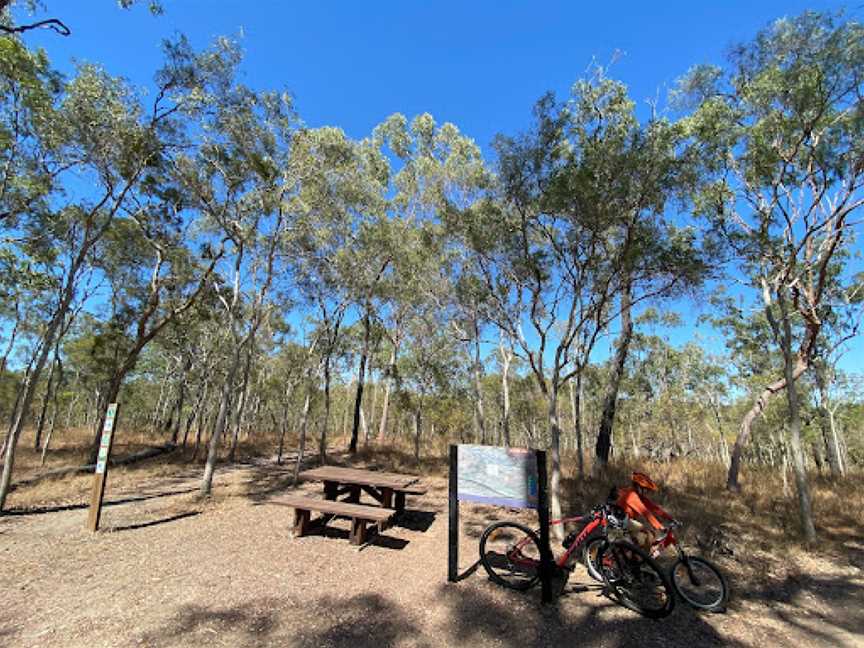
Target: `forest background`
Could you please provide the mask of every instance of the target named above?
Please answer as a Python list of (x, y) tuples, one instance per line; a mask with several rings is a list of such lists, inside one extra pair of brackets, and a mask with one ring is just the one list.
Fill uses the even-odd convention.
[[(716, 50), (687, 62), (667, 47), (664, 55), (681, 66), (669, 77), (621, 81), (629, 61), (603, 43), (576, 68), (584, 71), (561, 98), (542, 91), (561, 88), (561, 78), (534, 74), (528, 46), (482, 79), (500, 85), (524, 75), (530, 100), (476, 100), (484, 108), (458, 127), (424, 111), (456, 112), (443, 92), (433, 105), (401, 100), (398, 82), (381, 93), (363, 85), (347, 41), (351, 34), (330, 37), (326, 48), (360, 85), (332, 83), (308, 55), (262, 61), (254, 39), (229, 8), (216, 19), (235, 35), (207, 42), (188, 5), (131, 6), (113, 16), (66, 13), (57, 5), (1, 2), (0, 211), (0, 420), (7, 421), (0, 500), (3, 510), (20, 444), (28, 444), (47, 465), (64, 438), (84, 443), (92, 460), (107, 403), (122, 403), (122, 428), (145, 444), (180, 446), (190, 461), (203, 461), (202, 495), (209, 493), (216, 464), (251, 452), (317, 454), (322, 462), (331, 446), (404, 448), (418, 460), (456, 441), (550, 448), (553, 514), (559, 514), (561, 468), (583, 476), (619, 459), (673, 462), (688, 459), (722, 464), (733, 492), (749, 471), (778, 473), (799, 511), (803, 539), (817, 538), (809, 483), (820, 474), (840, 479), (864, 465), (864, 420), (859, 329), (863, 286), (858, 233), (864, 201), (864, 32), (854, 13), (805, 12), (771, 21), (767, 15), (745, 33), (716, 35)], [(291, 69), (305, 67), (342, 93), (305, 113), (303, 96), (292, 96)], [(443, 62), (460, 65), (444, 26), (423, 31), (421, 14), (406, 33), (430, 33)], [(197, 36), (169, 35), (158, 56), (138, 56), (140, 41), (153, 31), (187, 27)], [(395, 107), (371, 121), (361, 99), (368, 94)], [(446, 78), (447, 72), (428, 64), (411, 70), (411, 78)], [(381, 67), (393, 67), (397, 48), (376, 55)], [(336, 104), (356, 115), (349, 128), (341, 122)], [(474, 43), (476, 67), (492, 54)], [(150, 81), (140, 67), (151, 58)]]

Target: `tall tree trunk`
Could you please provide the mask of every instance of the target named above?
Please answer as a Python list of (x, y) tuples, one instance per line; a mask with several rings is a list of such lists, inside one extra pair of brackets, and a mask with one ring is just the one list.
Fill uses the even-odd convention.
[(368, 414), (366, 417), (364, 433), (364, 445), (368, 446), (370, 439), (371, 432), (374, 428), (381, 380), (374, 380), (374, 374), (371, 364), (367, 369), (367, 375), (373, 382), (372, 400), (369, 407)]
[(395, 381), (396, 361), (398, 350), (398, 338), (396, 338), (391, 349), (391, 353), (388, 363), (388, 369), (386, 378), (386, 382), (383, 400), (381, 418), (379, 424), (379, 428), (377, 440), (378, 444), (384, 444), (388, 416), (390, 395), (392, 387)]
[(308, 423), (311, 400), (311, 384), (306, 391), (301, 417), (297, 456), (294, 470), (293, 483), (296, 486), (299, 480), (299, 475), (304, 457)]
[(631, 312), (631, 287), (628, 280), (621, 292), (621, 331), (618, 340), (614, 363), (605, 396), (595, 451), (595, 469), (604, 469), (609, 459), (612, 442), (612, 432), (616, 411), (618, 394), (633, 333), (633, 326)]
[[(753, 422), (764, 410), (771, 397), (786, 387), (787, 381), (785, 376), (768, 385), (763, 389), (750, 409), (743, 418), (732, 450), (729, 471), (727, 477), (727, 489), (736, 492), (740, 491), (739, 476), (741, 461), (744, 449), (749, 442)], [(807, 368), (807, 364), (799, 355), (792, 375), (796, 379), (802, 375)]]
[(209, 378), (202, 381), (197, 394), (195, 403), (187, 418), (182, 443), (182, 447), (185, 449), (187, 445), (188, 436), (192, 426), (196, 421), (200, 415), (203, 404), (205, 402), (207, 393), (209, 389)]
[(234, 417), (233, 426), (232, 443), (228, 457), (228, 462), (234, 462), (239, 441), (242, 417), (245, 409), (248, 392), (248, 383), (251, 367), (251, 363), (254, 350), (254, 341), (255, 335), (254, 331), (249, 335), (248, 342), (248, 351), (245, 360), (240, 393)]
[(187, 356), (186, 360), (183, 367), (179, 383), (179, 394), (175, 405), (176, 413), (173, 432), (171, 441), (172, 445), (177, 445), (179, 434), (181, 424), (183, 407), (185, 403), (185, 398), (187, 386), (187, 377), (192, 365), (192, 360), (191, 356)]
[(331, 404), (331, 396), (330, 392), (331, 386), (331, 365), (332, 345), (328, 345), (328, 347), (324, 362), (324, 411), (320, 427), (319, 440), (319, 460), (322, 465), (326, 464), (327, 458), (326, 454), (327, 446), (327, 435), (329, 423)]
[(502, 376), (502, 406), (501, 423), (504, 446), (509, 448), (511, 444), (510, 429), (510, 402), (509, 379), (509, 371), (512, 358), (512, 353), (509, 348), (506, 348), (502, 339), (499, 344), (499, 351), (501, 356)]
[(208, 497), (212, 490), (212, 482), (218, 454), (219, 441), (226, 427), (231, 405), (231, 393), (233, 389), (236, 375), (239, 366), (244, 345), (240, 343), (236, 347), (232, 361), (223, 386), (218, 413), (213, 431), (210, 438), (206, 463), (203, 477), (199, 492), (202, 497)]
[(0, 478), (0, 514), (4, 511), (5, 503), (11, 483), (16, 447), (35, 394), (35, 388), (49, 354), (61, 329), (61, 325), (71, 303), (72, 293), (71, 288), (48, 325), (43, 338), (33, 370), (25, 377), (20, 394), (12, 425), (6, 439), (6, 451), (2, 474)]
[(573, 423), (574, 433), (577, 449), (577, 456), (578, 478), (584, 481), (584, 458), (582, 432), (582, 424), (581, 420), (582, 414), (582, 374), (580, 369), (575, 376), (575, 381), (571, 380), (569, 387), (570, 393), (570, 400)]
[(55, 345), (54, 358), (52, 362), (44, 395), (40, 409), (40, 413), (37, 420), (37, 424), (34, 436), (34, 444), (33, 449), (38, 450), (41, 444), (43, 430), (49, 403), (51, 401), (57, 364), (58, 351)]
[(358, 368), (356, 389), (351, 436), (349, 447), (349, 452), (354, 455), (357, 451), (358, 437), (360, 425), (362, 401), (365, 384), (367, 361), (370, 347), (371, 335), (371, 325), (370, 306), (367, 302), (363, 321), (364, 331), (363, 344)]
[(186, 384), (185, 373), (184, 376), (181, 380), (178, 399), (175, 406), (175, 411), (174, 422), (171, 439), (171, 444), (175, 445), (178, 443), (180, 427), (181, 427), (183, 416), (183, 408), (185, 403), (186, 389)]
[[(551, 460), (550, 485), (549, 494), (550, 492), (551, 515), (552, 519), (559, 519), (563, 517), (562, 512), (560, 487), (561, 479), (560, 435), (560, 425), (558, 411), (558, 386), (557, 381), (553, 379), (548, 396), (548, 417), (550, 433), (550, 450)], [(563, 525), (553, 525), (552, 530), (554, 535), (559, 542), (564, 539)]]
[(284, 442), (288, 427), (289, 407), (290, 402), (286, 395), (286, 397), (279, 425), (279, 437), (276, 464), (281, 466), (284, 452)]
[(420, 402), (415, 410), (414, 417), (414, 455), (415, 463), (419, 464), (420, 458), (420, 447), (422, 424), (421, 418), (422, 406), (422, 395), (420, 398)]
[(837, 441), (836, 428), (830, 408), (830, 400), (828, 392), (828, 386), (826, 378), (821, 367), (814, 366), (812, 373), (816, 380), (819, 394), (819, 410), (820, 427), (826, 453), (826, 458), (829, 465), (832, 477), (838, 477), (843, 476), (844, 472)]
[(782, 337), (784, 360), (784, 372), (787, 384), (786, 389), (790, 421), (789, 429), (793, 463), (802, 529), (807, 543), (812, 544), (816, 542), (816, 533), (813, 519), (812, 504), (807, 478), (804, 454), (802, 449), (800, 407), (796, 378), (794, 374), (795, 368), (794, 354), (792, 348), (792, 338), (791, 325), (786, 308), (784, 294), (780, 292), (778, 301), (781, 308), (783, 331)]
[(483, 368), (481, 357), (479, 324), (475, 312), (472, 321), (472, 335), (474, 346), (474, 350), (472, 366), (472, 374), (474, 386), (474, 406), (473, 417), (475, 440), (482, 444), (486, 444), (486, 427), (484, 413), (484, 408), (482, 386), (482, 378)]
[(48, 449), (54, 433), (59, 412), (59, 403), (58, 401), (60, 388), (64, 381), (64, 374), (62, 361), (57, 353), (59, 349), (59, 345), (55, 347), (56, 379), (53, 390), (52, 397), (52, 410), (51, 419), (47, 436), (46, 436), (42, 447), (40, 459), (40, 466), (44, 466)]

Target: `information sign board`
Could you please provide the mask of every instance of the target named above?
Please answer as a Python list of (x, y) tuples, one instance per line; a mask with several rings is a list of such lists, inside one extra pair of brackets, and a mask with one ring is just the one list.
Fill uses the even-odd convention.
[(457, 494), (459, 500), (519, 508), (538, 508), (538, 484), (536, 452), (525, 448), (511, 448), (477, 445), (458, 445), (458, 467)]

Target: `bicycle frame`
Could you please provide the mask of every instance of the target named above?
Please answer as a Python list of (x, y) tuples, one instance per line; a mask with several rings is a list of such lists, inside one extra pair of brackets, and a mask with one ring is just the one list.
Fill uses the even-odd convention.
[[(604, 535), (608, 524), (605, 515), (598, 513), (582, 530), (577, 536), (571, 544), (555, 562), (557, 566), (563, 568), (569, 560), (571, 555), (584, 544), (586, 538), (590, 536), (598, 527), (603, 529)], [(550, 526), (562, 525), (566, 523), (577, 523), (583, 521), (587, 516), (582, 516), (564, 518), (557, 520), (551, 520)]]
[[(557, 567), (564, 568), (570, 557), (598, 527), (603, 529), (604, 535), (608, 524), (605, 514), (598, 512), (593, 518), (582, 530), (569, 547), (554, 561)], [(536, 565), (540, 561), (530, 558), (521, 556), (521, 547), (531, 539), (526, 537), (523, 541), (515, 545), (508, 554), (508, 559), (515, 564), (530, 565)], [(550, 527), (571, 523), (579, 523), (589, 516), (583, 515), (554, 520), (550, 521)], [(534, 532), (539, 535), (539, 529)]]
[(687, 557), (677, 538), (671, 529), (666, 529), (665, 535), (651, 544), (651, 549), (650, 554), (652, 558), (657, 558), (662, 551), (671, 546), (674, 546), (679, 557), (686, 562)]

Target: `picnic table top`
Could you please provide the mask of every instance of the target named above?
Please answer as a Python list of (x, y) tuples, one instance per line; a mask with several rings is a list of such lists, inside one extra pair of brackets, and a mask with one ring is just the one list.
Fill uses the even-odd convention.
[(390, 488), (397, 490), (408, 487), (418, 481), (419, 477), (412, 475), (374, 471), (352, 468), (346, 468), (335, 466), (323, 466), (305, 471), (300, 473), (300, 478), (317, 481), (331, 481), (346, 484), (351, 484)]

